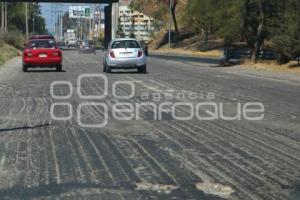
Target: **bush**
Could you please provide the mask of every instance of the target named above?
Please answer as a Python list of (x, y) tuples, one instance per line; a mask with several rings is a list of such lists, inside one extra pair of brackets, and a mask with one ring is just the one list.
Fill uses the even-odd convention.
[(1, 65), (10, 59), (16, 56), (18, 56), (18, 50), (14, 47), (3, 42), (3, 41), (1, 42), (0, 43), (3, 45), (0, 45), (0, 53), (1, 51), (0, 58), (0, 65)]
[(275, 49), (278, 53), (279, 55), (277, 61), (280, 64), (285, 64), (289, 62), (291, 60), (295, 58), (300, 55), (300, 41), (287, 34), (285, 35), (274, 37), (272, 41)]
[(25, 40), (23, 34), (21, 32), (17, 31), (12, 31), (8, 32), (4, 32), (0, 33), (0, 40), (2, 40), (6, 43), (11, 45), (18, 49), (22, 49), (24, 45)]

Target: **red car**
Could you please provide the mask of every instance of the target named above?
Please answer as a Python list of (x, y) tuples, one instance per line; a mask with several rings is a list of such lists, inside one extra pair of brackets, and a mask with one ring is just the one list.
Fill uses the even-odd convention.
[(25, 46), (25, 48), (23, 52), (23, 71), (26, 72), (29, 67), (55, 67), (57, 71), (62, 71), (62, 51), (57, 47), (56, 42), (53, 36), (49, 35), (37, 35), (31, 37), (28, 42)]

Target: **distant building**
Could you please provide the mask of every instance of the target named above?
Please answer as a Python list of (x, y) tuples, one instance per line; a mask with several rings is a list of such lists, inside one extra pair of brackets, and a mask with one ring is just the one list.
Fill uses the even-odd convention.
[[(150, 39), (151, 33), (155, 32), (156, 31), (153, 25), (154, 19), (149, 17), (146, 15), (142, 13), (136, 11), (132, 12), (128, 7), (130, 0), (127, 1), (123, 0), (120, 6), (119, 7), (119, 15), (120, 21), (119, 25), (121, 29), (123, 32), (123, 36), (126, 37), (130, 37), (132, 33), (134, 34), (136, 39), (140, 40), (147, 41)], [(128, 4), (128, 5), (123, 5), (125, 4), (123, 3)]]
[(132, 0), (120, 0), (119, 3), (120, 6), (129, 6), (129, 5), (131, 1)]

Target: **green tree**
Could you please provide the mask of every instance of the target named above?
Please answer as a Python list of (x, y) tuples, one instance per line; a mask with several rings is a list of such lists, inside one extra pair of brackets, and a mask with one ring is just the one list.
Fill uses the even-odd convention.
[(279, 14), (280, 18), (283, 23), (279, 24), (273, 28), (274, 36), (272, 39), (273, 44), (274, 48), (278, 51), (279, 55), (278, 61), (280, 64), (284, 64), (288, 62), (292, 59), (297, 56), (300, 56), (300, 14), (299, 9), (300, 11), (300, 5), (298, 0), (289, 0), (285, 2), (285, 10)]
[[(8, 6), (8, 14), (9, 12), (8, 19), (8, 29), (11, 30), (17, 30), (24, 33), (26, 31), (25, 27), (26, 23), (25, 18), (25, 3), (19, 3), (9, 3)], [(34, 22), (35, 32), (39, 34), (42, 34), (47, 32), (46, 27), (45, 20), (41, 15), (40, 5), (37, 3), (29, 3), (28, 10), (28, 17), (29, 15), (28, 21), (30, 30), (32, 31), (33, 25), (33, 19), (34, 17)]]
[(64, 28), (64, 32), (68, 29), (76, 29), (77, 25), (77, 23), (76, 19), (69, 18), (69, 12), (65, 12), (65, 14), (63, 16), (63, 22)]

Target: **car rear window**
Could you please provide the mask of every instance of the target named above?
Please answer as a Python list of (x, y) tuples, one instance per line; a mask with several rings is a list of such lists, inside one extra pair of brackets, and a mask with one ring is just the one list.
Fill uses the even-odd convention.
[(117, 41), (113, 42), (112, 46), (111, 47), (112, 49), (125, 48), (141, 48), (138, 42), (133, 40), (126, 40), (122, 41)]
[(33, 49), (48, 48), (54, 48), (55, 46), (55, 41), (53, 40), (31, 40), (30, 42), (29, 40), (28, 47)]

